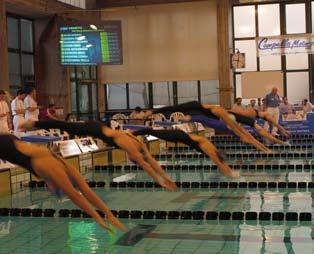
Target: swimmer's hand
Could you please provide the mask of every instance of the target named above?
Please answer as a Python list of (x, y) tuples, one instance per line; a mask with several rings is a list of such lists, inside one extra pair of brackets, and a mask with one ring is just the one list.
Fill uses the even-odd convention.
[(106, 216), (106, 217), (109, 223), (119, 229), (123, 231), (126, 231), (127, 229), (127, 227), (120, 222), (113, 214), (109, 214), (107, 215)]

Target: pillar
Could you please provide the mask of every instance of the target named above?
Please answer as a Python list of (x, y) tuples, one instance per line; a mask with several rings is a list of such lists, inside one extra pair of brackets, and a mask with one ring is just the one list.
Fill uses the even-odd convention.
[(9, 88), (9, 72), (8, 53), (8, 48), (7, 39), (8, 41), (7, 32), (7, 28), (6, 13), (5, 2), (4, 0), (0, 0), (0, 51), (0, 57), (1, 61), (0, 68), (0, 89), (7, 90), (8, 92)]
[(232, 104), (234, 90), (231, 82), (232, 72), (230, 68), (230, 61), (231, 35), (231, 6), (229, 0), (217, 0), (217, 22), (218, 44), (218, 54), (219, 86), (220, 104), (226, 108), (230, 108)]

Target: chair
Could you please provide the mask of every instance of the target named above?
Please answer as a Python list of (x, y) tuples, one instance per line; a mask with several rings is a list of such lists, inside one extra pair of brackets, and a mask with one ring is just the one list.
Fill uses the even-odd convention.
[(175, 112), (171, 114), (170, 117), (170, 121), (173, 122), (178, 122), (182, 119), (184, 118), (184, 114), (181, 112)]
[(154, 122), (165, 121), (166, 119), (166, 117), (161, 113), (155, 113), (157, 114), (153, 114), (152, 117), (152, 121)]
[(128, 117), (126, 115), (119, 113), (117, 114), (116, 114), (112, 116), (112, 120), (114, 120), (120, 124), (124, 124), (126, 122), (124, 121), (128, 119)]

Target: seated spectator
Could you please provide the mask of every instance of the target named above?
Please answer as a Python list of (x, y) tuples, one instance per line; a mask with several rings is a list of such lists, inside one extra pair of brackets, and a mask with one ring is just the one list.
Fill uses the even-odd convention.
[(43, 120), (50, 120), (48, 119), (57, 120), (61, 120), (57, 117), (56, 113), (55, 106), (54, 104), (49, 104), (47, 108), (40, 112), (40, 119)]
[(240, 97), (236, 98), (235, 103), (232, 107), (232, 110), (243, 109), (244, 108), (242, 104), (242, 99), (243, 98)]
[(250, 104), (246, 107), (251, 108), (257, 110), (261, 109), (259, 108), (257, 104), (256, 106), (256, 100), (255, 99), (251, 99), (250, 102)]
[(139, 125), (144, 125), (145, 113), (142, 109), (141, 107), (137, 106), (134, 110), (129, 116), (130, 121), (129, 122), (130, 124)]
[(304, 99), (302, 102), (303, 109), (304, 113), (312, 112), (313, 106), (307, 99)]
[(293, 105), (289, 103), (287, 97), (283, 97), (282, 99), (282, 103), (279, 106), (279, 110), (281, 115), (283, 115), (292, 114), (293, 112)]

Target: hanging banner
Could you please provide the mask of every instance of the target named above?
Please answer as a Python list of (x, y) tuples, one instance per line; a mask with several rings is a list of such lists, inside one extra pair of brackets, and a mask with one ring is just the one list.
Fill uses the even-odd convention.
[(314, 34), (303, 34), (301, 35), (287, 35), (267, 37), (260, 37), (256, 38), (256, 44), (257, 52), (258, 56), (285, 55), (294, 54), (314, 54)]

